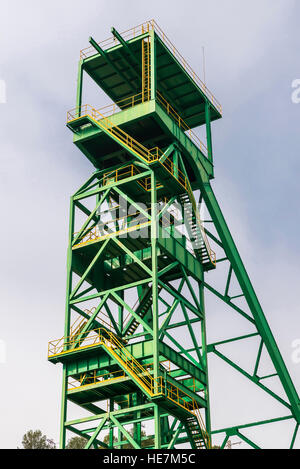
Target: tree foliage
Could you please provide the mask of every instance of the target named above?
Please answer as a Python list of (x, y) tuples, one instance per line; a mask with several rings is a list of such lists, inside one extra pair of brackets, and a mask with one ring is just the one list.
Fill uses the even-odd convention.
[(41, 430), (28, 430), (23, 436), (22, 442), (23, 448), (24, 449), (56, 449), (56, 445), (52, 439), (48, 439), (47, 436), (42, 434)]
[(75, 436), (68, 440), (67, 446), (66, 444), (66, 449), (84, 449), (87, 443), (87, 439), (79, 436)]

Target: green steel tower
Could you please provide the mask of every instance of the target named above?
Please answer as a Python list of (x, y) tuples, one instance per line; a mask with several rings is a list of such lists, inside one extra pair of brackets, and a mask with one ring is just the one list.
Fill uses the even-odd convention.
[[(67, 125), (74, 135), (74, 143), (94, 166), (92, 175), (71, 198), (70, 211), (65, 321), (64, 337), (49, 343), (48, 356), (50, 362), (63, 364), (60, 446), (65, 449), (67, 431), (86, 438), (86, 448), (175, 448), (184, 443), (194, 449), (210, 449), (217, 434), (224, 449), (229, 437), (234, 435), (256, 449), (260, 444), (247, 435), (247, 429), (289, 420), (292, 425), (290, 447), (294, 447), (300, 421), (299, 398), (283, 360), (210, 184), (214, 174), (211, 129), (211, 122), (222, 117), (222, 107), (155, 22), (151, 20), (121, 34), (112, 27), (112, 37), (98, 44), (90, 37), (90, 47), (81, 51), (79, 66), (76, 107), (67, 114)], [(267, 395), (283, 409), (278, 416), (216, 429), (211, 425), (208, 362), (209, 354), (217, 357)], [(208, 344), (206, 337), (206, 317), (210, 311), (205, 292), (215, 297), (239, 319), (250, 325), (250, 332)], [(83, 73), (86, 73), (113, 103), (99, 109), (82, 103)], [(244, 367), (223, 352), (224, 345), (237, 345), (254, 340), (247, 353), (253, 353), (253, 365)], [(262, 359), (268, 359), (273, 369), (267, 374), (262, 371)], [(202, 142), (194, 128), (202, 126), (206, 136), (206, 146)], [(278, 381), (276, 390), (269, 384), (273, 378)]]

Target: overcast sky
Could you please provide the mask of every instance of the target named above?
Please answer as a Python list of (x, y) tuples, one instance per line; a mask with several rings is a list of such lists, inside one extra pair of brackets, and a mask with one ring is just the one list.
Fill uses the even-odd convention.
[[(1, 376), (0, 422), (0, 448), (13, 448), (21, 444), (22, 435), (30, 428), (40, 428), (58, 442), (61, 368), (47, 363), (47, 341), (62, 336), (63, 328), (66, 274), (65, 270), (69, 197), (91, 173), (92, 166), (72, 143), (72, 135), (65, 125), (66, 111), (75, 106), (77, 67), (80, 49), (87, 47), (90, 34), (98, 41), (109, 37), (111, 25), (122, 31), (149, 19), (154, 18), (198, 74), (202, 75), (202, 46), (206, 46), (206, 83), (223, 105), (223, 119), (213, 124), (215, 175), (213, 186), (290, 372), (299, 391), (300, 387), (300, 365), (292, 362), (292, 342), (300, 337), (299, 285), (300, 263), (299, 182), (300, 104), (292, 104), (292, 81), (300, 77), (299, 58), (299, 20), (300, 6), (298, 0), (187, 0), (184, 4), (177, 0), (130, 1), (54, 0), (50, 2), (12, 0), (2, 3), (0, 37), (0, 79), (6, 82), (6, 104), (0, 104), (0, 197), (2, 224), (1, 235), (1, 317), (0, 338), (6, 344), (7, 361), (0, 364)], [(208, 311), (208, 336), (214, 322)]]

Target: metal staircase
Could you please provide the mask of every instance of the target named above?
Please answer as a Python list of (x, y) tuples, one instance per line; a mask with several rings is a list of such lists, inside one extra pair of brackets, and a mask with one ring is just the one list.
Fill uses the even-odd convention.
[(190, 239), (192, 243), (193, 249), (196, 256), (200, 261), (202, 265), (208, 269), (214, 267), (214, 259), (212, 256), (212, 251), (207, 241), (203, 226), (199, 224), (201, 224), (201, 219), (197, 220), (190, 197), (187, 192), (179, 195), (180, 204), (184, 210), (184, 221), (186, 225)]
[(76, 336), (81, 333), (87, 322), (87, 320), (86, 319), (81, 317), (82, 316), (78, 316), (70, 328), (70, 340), (74, 340), (75, 336)]
[[(144, 296), (135, 311), (141, 319), (143, 319), (151, 307), (153, 298), (152, 287), (149, 287), (148, 291), (144, 294)], [(130, 316), (128, 321), (125, 325), (125, 330), (124, 335), (125, 337), (134, 334), (134, 333), (140, 324), (140, 322), (135, 318), (132, 320)], [(161, 286), (158, 286), (158, 294), (159, 294), (162, 288)]]
[[(88, 321), (88, 318), (80, 316), (77, 316), (77, 317), (70, 327), (70, 334), (69, 339), (70, 343), (74, 343), (75, 345), (75, 338), (79, 336), (83, 340), (84, 334), (80, 334), (83, 332), (86, 325)], [(101, 311), (100, 312), (98, 319), (104, 326), (110, 328), (108, 329), (112, 329), (111, 325), (107, 321), (103, 320), (101, 316), (106, 314)], [(85, 309), (84, 311), (89, 317), (92, 315), (96, 308), (94, 307), (90, 309)]]
[[(112, 36), (99, 44), (91, 37), (89, 50), (83, 50), (78, 66), (75, 108), (67, 113), (67, 126), (73, 133), (73, 143), (92, 166), (90, 175), (70, 198), (68, 249), (64, 336), (49, 343), (49, 362), (63, 364), (60, 429), (60, 448), (65, 449), (70, 431), (87, 439), (86, 449), (102, 446), (111, 450), (124, 447), (127, 438), (135, 449), (142, 448), (141, 426), (147, 412), (155, 435), (152, 447), (157, 450), (187, 443), (194, 448), (210, 448), (209, 435), (224, 434), (223, 448), (229, 435), (242, 437), (250, 447), (259, 448), (242, 430), (292, 419), (290, 449), (296, 444), (300, 429), (299, 397), (269, 326), (211, 184), (215, 174), (211, 124), (221, 117), (221, 106), (156, 23), (147, 21), (121, 33), (112, 27)], [(209, 371), (208, 358), (211, 354), (248, 380), (251, 393), (253, 384), (283, 407), (273, 419), (247, 422), (238, 421), (233, 428), (226, 420), (220, 429), (211, 428), (209, 374), (218, 372), (219, 367)], [(218, 322), (214, 336), (222, 336), (218, 342), (207, 344), (206, 294), (210, 295), (208, 308), (215, 308), (211, 298), (249, 323), (241, 335), (237, 335), (234, 322), (225, 328)], [(242, 354), (227, 355), (221, 344), (233, 342), (237, 348), (254, 335), (257, 343), (250, 347), (255, 371), (243, 366)], [(109, 104), (99, 109), (82, 103), (86, 77), (93, 82)], [(171, 210), (177, 202), (186, 205), (185, 228), (177, 216), (170, 220)], [(207, 209), (209, 222), (202, 217), (193, 191), (199, 193)], [(76, 404), (79, 416), (70, 420), (69, 404)], [(194, 130), (200, 127), (206, 135), (207, 149)], [(110, 328), (101, 319), (101, 308), (108, 313)], [(266, 378), (279, 380), (278, 394)], [(217, 277), (205, 273), (220, 265)], [(232, 384), (237, 394), (240, 390), (238, 376)], [(162, 370), (160, 363), (170, 359), (169, 369)], [(95, 308), (91, 315), (82, 310), (92, 304)], [(263, 369), (271, 367), (275, 372), (264, 377)], [(125, 205), (135, 207), (137, 215), (125, 209)], [(133, 438), (129, 438), (128, 427), (134, 426)], [(70, 327), (76, 313), (82, 318)], [(209, 245), (211, 241), (216, 247), (219, 259)], [(116, 214), (111, 217), (107, 212), (111, 205)], [(130, 397), (127, 409), (121, 399)], [(216, 380), (216, 386), (222, 395), (222, 385)], [(163, 287), (157, 302), (158, 284)], [(153, 299), (147, 289), (152, 282)], [(132, 296), (140, 297), (133, 307)], [(109, 401), (107, 413), (102, 405)], [(164, 201), (162, 208), (156, 211), (157, 205)], [(82, 419), (82, 408), (88, 413)], [(245, 402), (252, 398), (241, 395)], [(105, 444), (107, 431), (110, 444)], [(113, 442), (116, 431), (119, 439)], [(236, 289), (234, 296), (227, 294)], [(73, 233), (81, 225), (80, 232)]]
[[(215, 267), (216, 263), (216, 257), (215, 252), (211, 249), (197, 209), (197, 205), (188, 178), (177, 168), (175, 168), (172, 162), (169, 158), (162, 160), (164, 153), (160, 148), (155, 147), (150, 150), (136, 140), (117, 126), (112, 123), (112, 121), (90, 106), (86, 105), (82, 107), (85, 116), (90, 116), (88, 117), (107, 134), (109, 135), (122, 146), (148, 163), (159, 162), (183, 188), (187, 192), (180, 196), (184, 202), (189, 200), (192, 206), (190, 216), (190, 229), (196, 239), (202, 239), (203, 243), (196, 247), (199, 260), (206, 266), (208, 270)], [(202, 234), (198, 236), (198, 231)]]
[(210, 441), (207, 433), (204, 427), (205, 426), (201, 424), (196, 415), (187, 418), (185, 422), (185, 424), (186, 430), (189, 436), (193, 443), (194, 447), (194, 449), (210, 449)]
[[(148, 398), (158, 397), (160, 396), (166, 399), (179, 410), (184, 409), (186, 428), (198, 449), (210, 448), (210, 441), (203, 422), (201, 416), (198, 404), (194, 399), (162, 376), (154, 378), (151, 371), (145, 367), (137, 360), (134, 357), (115, 334), (103, 328), (99, 328), (88, 332), (81, 332), (75, 335), (64, 338), (63, 343), (61, 341), (53, 347), (53, 342), (49, 344), (49, 358), (54, 355), (63, 354), (73, 352), (75, 348), (78, 350), (101, 344), (111, 357), (112, 356), (121, 368), (145, 393)], [(186, 418), (187, 413), (191, 415)]]

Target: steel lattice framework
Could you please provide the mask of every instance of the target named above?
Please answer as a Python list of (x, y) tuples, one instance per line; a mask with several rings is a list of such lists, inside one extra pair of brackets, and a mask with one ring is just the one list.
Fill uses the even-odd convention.
[[(223, 434), (222, 449), (230, 436), (235, 435), (256, 449), (259, 444), (247, 435), (246, 429), (288, 420), (294, 422), (289, 445), (294, 447), (300, 420), (299, 399), (213, 191), (210, 182), (214, 175), (212, 148), (211, 122), (222, 117), (222, 107), (153, 20), (120, 34), (112, 27), (112, 37), (98, 44), (90, 37), (90, 47), (82, 51), (79, 64), (76, 108), (68, 113), (67, 125), (74, 134), (74, 143), (97, 169), (71, 198), (70, 212), (65, 323), (64, 337), (49, 343), (49, 361), (63, 364), (61, 427), (61, 448), (65, 447), (67, 430), (86, 438), (86, 448), (121, 448), (129, 444), (134, 448), (174, 448), (183, 442), (195, 449), (211, 448), (214, 435)], [(277, 417), (219, 429), (211, 428), (208, 370), (208, 353), (220, 359), (278, 403), (285, 410)], [(213, 295), (250, 327), (249, 333), (207, 344), (204, 292)], [(112, 104), (100, 109), (82, 103), (82, 88), (84, 71), (112, 99)], [(255, 340), (247, 354), (253, 353), (253, 364), (246, 368), (223, 352), (224, 347)], [(205, 126), (207, 146), (203, 144), (192, 128)], [(262, 373), (262, 360), (268, 360), (272, 368), (269, 374)], [(68, 406), (78, 409), (77, 419), (69, 419)], [(201, 207), (205, 207), (210, 219), (203, 221)], [(142, 424), (153, 429), (152, 435), (145, 435)], [(280, 390), (268, 385), (275, 378)]]

